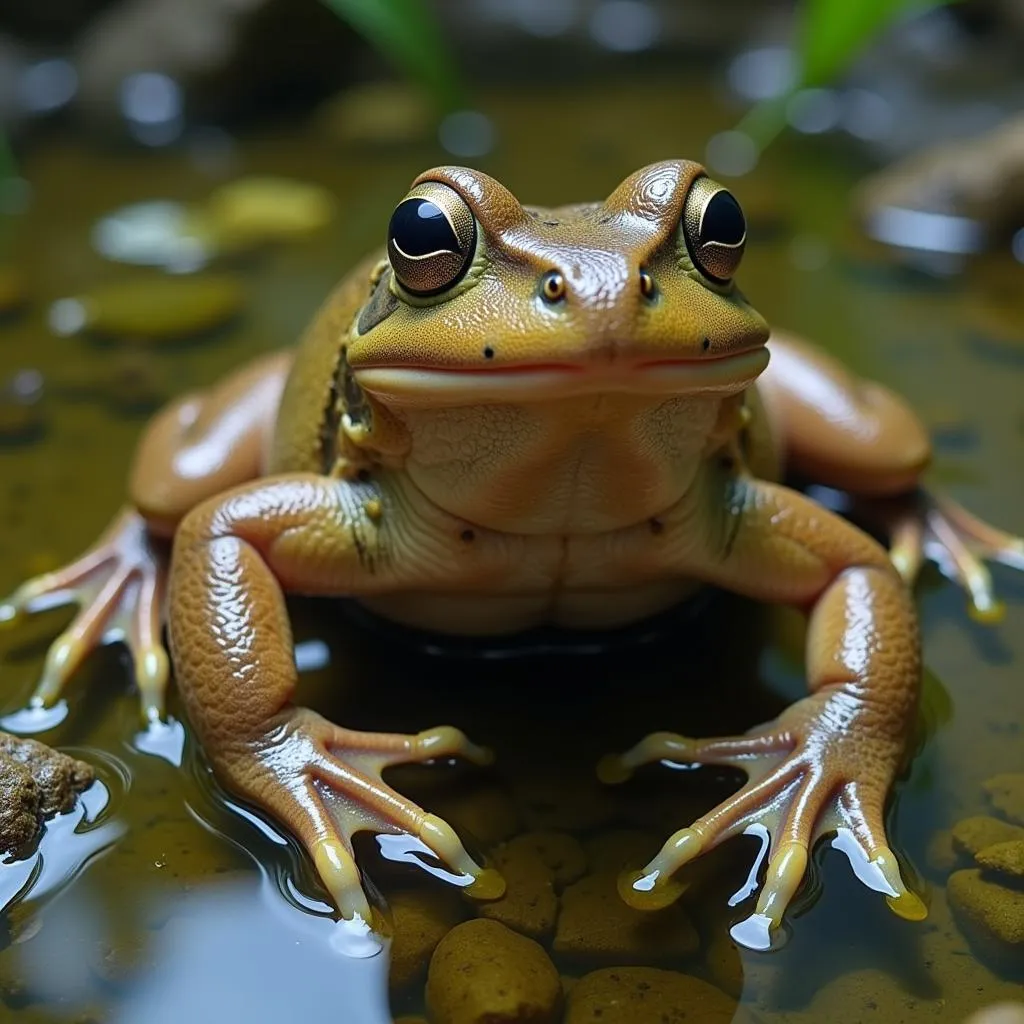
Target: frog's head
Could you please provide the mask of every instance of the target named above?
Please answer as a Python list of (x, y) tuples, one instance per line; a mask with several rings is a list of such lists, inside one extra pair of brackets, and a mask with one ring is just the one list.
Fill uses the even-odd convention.
[(627, 177), (604, 202), (546, 210), (523, 206), (504, 186), (481, 172), (449, 165), (421, 173), (392, 215), (387, 236), (388, 258), (352, 330), (346, 361), (361, 387), (389, 405), (519, 401), (589, 392), (626, 391), (672, 394), (732, 394), (748, 386), (767, 365), (767, 326), (732, 281), (746, 242), (745, 220), (736, 199), (692, 161), (672, 160), (650, 165)]

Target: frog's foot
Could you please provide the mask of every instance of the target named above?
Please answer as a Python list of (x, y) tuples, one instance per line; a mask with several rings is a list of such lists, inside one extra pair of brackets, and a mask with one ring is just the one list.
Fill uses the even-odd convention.
[(497, 871), (476, 865), (449, 824), (398, 794), (381, 779), (382, 770), (391, 766), (458, 756), (483, 765), (491, 762), (490, 752), (470, 742), (459, 729), (444, 726), (412, 735), (357, 732), (338, 727), (310, 710), (298, 708), (283, 713), (258, 741), (231, 747), (214, 760), (217, 773), (232, 790), (268, 811), (296, 834), (312, 858), (320, 878), (344, 919), (373, 921), (353, 855), (352, 836), (359, 831), (413, 836), (423, 844), (424, 850), (458, 875), (457, 881), (468, 894), (483, 899), (496, 899), (504, 893), (504, 883)]
[(982, 522), (950, 499), (923, 491), (915, 509), (892, 515), (890, 555), (895, 566), (908, 585), (913, 585), (925, 557), (935, 562), (944, 575), (958, 583), (968, 595), (970, 616), (977, 621), (989, 624), (1000, 621), (1004, 610), (1002, 602), (996, 597), (991, 576), (984, 561), (993, 561), (1024, 571), (1024, 538), (1016, 537)]
[(733, 928), (733, 938), (752, 949), (769, 949), (771, 938), (804, 877), (812, 846), (824, 833), (838, 832), (834, 845), (846, 854), (859, 879), (871, 888), (884, 893), (891, 908), (904, 919), (919, 920), (926, 915), (925, 905), (904, 885), (896, 859), (886, 840), (883, 816), (888, 789), (901, 758), (901, 744), (879, 736), (870, 724), (863, 724), (852, 705), (856, 698), (843, 688), (829, 687), (795, 704), (774, 722), (739, 737), (696, 740), (668, 733), (654, 733), (623, 755), (604, 758), (597, 771), (604, 782), (624, 781), (639, 766), (653, 761), (729, 765), (746, 771), (749, 780), (738, 792), (689, 826), (674, 833), (644, 869), (621, 876), (618, 890), (627, 903), (641, 909), (658, 909), (676, 900), (685, 887), (671, 877), (686, 863), (735, 834), (747, 832), (771, 837), (767, 876), (753, 915)]
[(161, 639), (167, 558), (156, 546), (138, 512), (126, 509), (115, 519), (96, 545), (75, 561), (61, 569), (30, 579), (0, 605), (0, 623), (9, 627), (33, 612), (74, 602), (81, 609), (65, 632), (55, 639), (48, 650), (42, 675), (30, 703), (35, 708), (47, 708), (57, 701), (74, 672), (91, 651), (113, 637), (124, 640), (132, 654), (144, 718), (152, 723), (161, 719), (170, 662)]

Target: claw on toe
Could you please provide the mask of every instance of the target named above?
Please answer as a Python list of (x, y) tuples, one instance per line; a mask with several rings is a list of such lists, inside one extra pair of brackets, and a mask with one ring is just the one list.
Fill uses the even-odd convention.
[(456, 871), (473, 880), (462, 890), (469, 895), (481, 900), (493, 900), (501, 898), (505, 891), (505, 881), (496, 869), (480, 867), (469, 855), (453, 829), (441, 818), (432, 814), (427, 814), (420, 827), (420, 838), (435, 852), (438, 857)]
[(441, 726), (417, 734), (413, 742), (413, 746), (418, 759), (427, 760), (445, 756), (459, 756), (481, 766), (488, 766), (494, 762), (494, 754), (490, 749), (474, 743), (460, 730), (450, 726)]
[(676, 901), (686, 889), (686, 885), (680, 882), (674, 877), (681, 867), (700, 854), (705, 846), (702, 835), (693, 828), (685, 828), (678, 831), (669, 838), (655, 857), (640, 871), (627, 872), (620, 876), (618, 884), (619, 893), (625, 902), (636, 909), (645, 910), (661, 909)]

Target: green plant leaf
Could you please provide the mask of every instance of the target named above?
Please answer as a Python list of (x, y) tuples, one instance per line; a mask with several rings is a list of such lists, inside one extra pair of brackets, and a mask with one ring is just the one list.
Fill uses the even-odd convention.
[(440, 28), (428, 7), (422, 0), (322, 0), (325, 4), (407, 74), (417, 80), (429, 90), (440, 107), (445, 110), (455, 109), (463, 103), (463, 88), (455, 63), (450, 54)]
[(830, 80), (845, 68), (867, 41), (899, 16), (920, 13), (958, 0), (803, 0), (798, 18), (797, 45), (800, 84), (804, 86), (820, 85)]

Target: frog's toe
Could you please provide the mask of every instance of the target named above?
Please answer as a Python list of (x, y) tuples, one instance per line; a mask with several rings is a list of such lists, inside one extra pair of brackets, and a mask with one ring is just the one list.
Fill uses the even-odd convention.
[(435, 858), (449, 872), (451, 881), (476, 899), (497, 899), (504, 893), (504, 881), (495, 870), (476, 864), (449, 823), (425, 811), (384, 783), (380, 773), (389, 766), (461, 755), (478, 762), (487, 760), (487, 752), (469, 741), (458, 729), (443, 727), (412, 735), (361, 732), (344, 729), (303, 708), (290, 712), (285, 726), (275, 726), (262, 740), (228, 754), (218, 766), (231, 787), (291, 827), (311, 855), (319, 876), (344, 920), (374, 921), (353, 855), (352, 837), (360, 830), (385, 835), (404, 835), (418, 841), (407, 851), (413, 861), (423, 854)]
[(1000, 621), (1004, 611), (1003, 605), (996, 595), (991, 576), (985, 562), (996, 562), (1024, 572), (1024, 539), (988, 525), (945, 496), (923, 492), (919, 508), (897, 518), (893, 525), (890, 553), (893, 562), (903, 578), (912, 586), (925, 559), (933, 560), (944, 575), (958, 583), (968, 596), (970, 616), (981, 623), (990, 624)]
[[(742, 788), (698, 820), (674, 833), (645, 867), (620, 877), (619, 890), (626, 902), (639, 909), (660, 909), (678, 897), (686, 888), (675, 875), (687, 863), (735, 834), (746, 833), (761, 836), (770, 859), (754, 913), (731, 930), (735, 941), (754, 949), (768, 949), (787, 909), (802, 884), (813, 845), (825, 834), (836, 833), (832, 845), (846, 854), (859, 880), (884, 895), (892, 909), (902, 917), (917, 921), (927, 914), (923, 902), (906, 887), (885, 836), (884, 809), (890, 781), (897, 765), (899, 745), (852, 724), (837, 733), (828, 694), (819, 694), (798, 703), (778, 720), (742, 736), (697, 741), (667, 733), (654, 734), (606, 766), (605, 778), (619, 779), (641, 764), (657, 760), (693, 764), (726, 764), (745, 769), (749, 779)], [(733, 899), (736, 904), (754, 891), (757, 864), (748, 887)]]
[(48, 650), (40, 680), (29, 703), (36, 708), (49, 708), (60, 698), (69, 680), (91, 651), (112, 638), (122, 639), (132, 652), (144, 719), (151, 721), (162, 719), (170, 663), (161, 638), (163, 606), (165, 590), (165, 556), (155, 548), (140, 514), (125, 510), (98, 543), (83, 556), (62, 569), (34, 578), (21, 585), (0, 607), (0, 623), (13, 624), (32, 612), (73, 603), (81, 608), (66, 631), (55, 639)]

